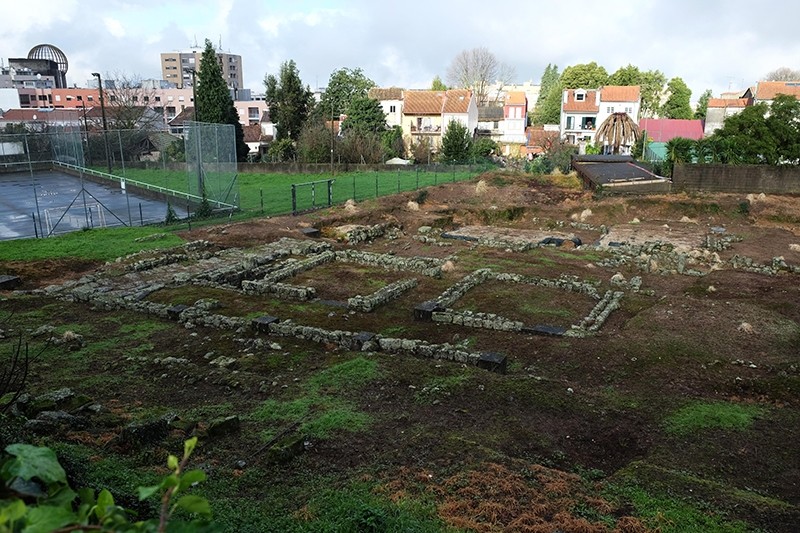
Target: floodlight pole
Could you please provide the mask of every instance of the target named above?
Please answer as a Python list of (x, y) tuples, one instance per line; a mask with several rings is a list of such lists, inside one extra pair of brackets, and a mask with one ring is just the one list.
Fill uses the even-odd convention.
[(104, 134), (104, 141), (108, 173), (112, 175), (112, 169), (109, 150), (107, 133), (108, 133), (105, 107), (102, 82), (100, 73), (95, 72), (91, 74), (98, 79), (99, 94), (100, 100)]
[(198, 124), (197, 119), (198, 104), (196, 96), (196, 77), (197, 71), (193, 68), (184, 68), (184, 71), (192, 75), (193, 118), (195, 123), (194, 130), (195, 128), (195, 139), (197, 158), (197, 172), (198, 194), (202, 197), (204, 194), (204, 187), (201, 164), (202, 158), (200, 153)]

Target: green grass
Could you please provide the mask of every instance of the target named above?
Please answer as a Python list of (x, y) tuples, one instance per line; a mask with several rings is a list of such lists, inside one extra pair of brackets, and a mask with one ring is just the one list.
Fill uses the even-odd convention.
[(423, 403), (429, 402), (439, 397), (448, 396), (453, 392), (466, 384), (469, 379), (469, 374), (456, 374), (447, 376), (437, 376), (430, 379), (425, 383), (423, 387), (416, 391), (414, 398), (416, 402)]
[(696, 402), (683, 407), (668, 417), (665, 421), (665, 428), (670, 434), (685, 435), (700, 430), (710, 429), (745, 430), (749, 428), (755, 419), (765, 414), (766, 410), (760, 406), (722, 402)]
[(753, 531), (748, 525), (740, 521), (728, 520), (722, 515), (713, 511), (705, 511), (691, 504), (669, 496), (651, 493), (640, 487), (632, 484), (610, 488), (610, 492), (615, 496), (631, 504), (637, 510), (634, 514), (642, 520), (647, 527), (662, 533), (680, 533), (692, 531), (701, 531), (707, 533), (735, 533)]
[(332, 366), (312, 376), (303, 386), (302, 396), (291, 400), (269, 399), (263, 402), (247, 417), (268, 426), (261, 434), (262, 440), (269, 440), (282, 428), (294, 423), (300, 423), (299, 432), (312, 438), (325, 439), (340, 431), (357, 432), (371, 424), (371, 417), (365, 413), (358, 411), (352, 403), (340, 397), (341, 394), (356, 391), (380, 375), (377, 362), (361, 357), (352, 359)]
[(127, 227), (125, 228), (109, 228), (78, 231), (59, 236), (42, 239), (20, 239), (0, 242), (0, 260), (13, 260), (22, 261), (63, 258), (78, 258), (90, 260), (109, 260), (146, 249), (165, 248), (181, 245), (184, 241), (172, 233), (165, 233), (163, 238), (139, 242), (135, 239), (165, 232), (161, 227)]
[(306, 385), (307, 390), (315, 392), (326, 391), (330, 391), (334, 392), (338, 389), (346, 389), (359, 388), (373, 380), (379, 375), (377, 362), (363, 357), (356, 358), (333, 366), (318, 373), (311, 377)]
[[(427, 171), (418, 167), (388, 171), (351, 171), (333, 176), (329, 173), (315, 174), (286, 174), (278, 173), (266, 174), (242, 173), (238, 175), (238, 184), (241, 210), (262, 213), (269, 215), (283, 214), (291, 211), (291, 185), (331, 179), (336, 179), (333, 188), (333, 204), (340, 204), (351, 198), (360, 201), (442, 183), (467, 180), (476, 176), (489, 167), (476, 167), (472, 171), (459, 169), (454, 172), (447, 166), (438, 171)], [(187, 191), (189, 186), (187, 173), (155, 169), (126, 169), (126, 178), (180, 191)], [(312, 208), (311, 187), (297, 188), (298, 209), (304, 210)], [(318, 206), (327, 202), (327, 184), (323, 183), (315, 186), (313, 203)], [(210, 197), (216, 196), (212, 189)]]

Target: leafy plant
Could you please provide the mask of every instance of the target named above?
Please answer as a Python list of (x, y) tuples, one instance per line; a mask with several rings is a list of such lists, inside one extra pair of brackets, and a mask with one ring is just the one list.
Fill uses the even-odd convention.
[[(161, 510), (158, 517), (136, 522), (131, 521), (132, 512), (116, 504), (110, 491), (103, 489), (98, 493), (87, 488), (74, 492), (68, 483), (66, 473), (52, 449), (25, 444), (12, 444), (5, 448), (7, 455), (0, 465), (0, 479), (4, 482), (2, 498), (0, 502), (0, 532), (46, 533), (52, 531), (125, 531), (162, 532), (169, 530), (211, 531), (216, 529), (208, 521), (212, 515), (207, 499), (191, 494), (182, 494), (195, 484), (205, 480), (205, 473), (200, 470), (185, 470), (197, 442), (197, 437), (185, 441), (183, 459), (170, 455), (167, 462), (170, 472), (158, 485), (138, 488), (140, 501), (161, 493)], [(174, 514), (179, 510), (193, 517), (188, 521), (173, 519)]]

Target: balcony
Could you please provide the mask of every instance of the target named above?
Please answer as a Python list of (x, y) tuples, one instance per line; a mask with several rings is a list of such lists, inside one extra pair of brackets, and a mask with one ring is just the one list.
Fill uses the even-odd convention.
[(420, 127), (412, 125), (411, 128), (411, 133), (414, 134), (423, 135), (427, 134), (432, 135), (437, 135), (441, 133), (441, 126), (424, 126)]

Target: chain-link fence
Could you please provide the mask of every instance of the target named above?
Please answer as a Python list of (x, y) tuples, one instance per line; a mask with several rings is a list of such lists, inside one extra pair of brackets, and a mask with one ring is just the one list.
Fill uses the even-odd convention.
[(188, 193), (206, 197), (213, 206), (226, 207), (239, 207), (238, 167), (234, 126), (229, 124), (216, 124), (188, 121), (185, 124), (186, 137), (185, 148), (188, 178)]
[[(130, 131), (125, 130), (91, 133), (64, 129), (60, 131), (44, 131), (0, 135), (0, 239), (27, 237), (42, 237), (86, 228), (141, 225), (163, 221), (167, 214), (166, 204), (170, 195), (168, 188), (135, 180), (137, 167), (166, 156), (165, 148), (178, 140), (182, 147), (182, 139), (162, 132)], [(173, 207), (178, 216), (185, 216), (191, 199), (182, 191), (184, 202), (176, 202)], [(183, 180), (179, 189), (185, 189), (185, 172), (181, 172)], [(133, 174), (129, 180), (125, 174)]]

